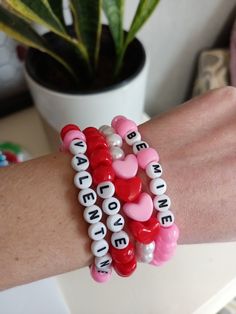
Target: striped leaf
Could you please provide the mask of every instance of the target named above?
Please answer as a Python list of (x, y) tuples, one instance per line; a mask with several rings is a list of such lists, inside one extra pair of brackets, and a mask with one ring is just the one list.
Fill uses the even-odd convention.
[(64, 19), (63, 10), (63, 0), (48, 0), (48, 2), (54, 14), (58, 19), (63, 26), (66, 27)]
[(123, 18), (124, 4), (124, 0), (103, 0), (103, 8), (109, 23), (109, 27), (113, 38), (116, 50), (116, 54), (119, 55), (121, 52), (123, 45)]
[(92, 64), (95, 65), (97, 64), (100, 44), (101, 26), (101, 4), (102, 6), (101, 0), (70, 0), (71, 11), (72, 11), (74, 18), (75, 29), (77, 36), (82, 42), (85, 46)]

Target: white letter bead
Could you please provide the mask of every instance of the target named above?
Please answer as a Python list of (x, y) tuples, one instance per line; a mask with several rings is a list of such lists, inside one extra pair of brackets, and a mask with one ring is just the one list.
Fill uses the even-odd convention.
[(123, 216), (119, 214), (114, 214), (116, 215), (108, 216), (106, 223), (107, 222), (106, 224), (108, 229), (113, 232), (118, 232), (122, 230), (124, 226), (125, 222)]
[(75, 139), (71, 141), (69, 148), (70, 152), (74, 155), (79, 154), (79, 153), (83, 154), (85, 153), (87, 149), (87, 145), (85, 141), (79, 139)]
[(104, 125), (100, 127), (99, 130), (100, 132), (106, 136), (110, 135), (115, 133), (115, 131), (111, 126), (107, 125)]
[(120, 209), (120, 203), (118, 199), (114, 197), (110, 197), (112, 198), (105, 199), (102, 204), (102, 208), (105, 214), (106, 213), (108, 215), (114, 215), (118, 213)]
[(109, 253), (101, 257), (95, 257), (95, 266), (100, 270), (107, 269), (111, 265), (112, 261), (111, 255)]
[(149, 147), (149, 146), (146, 142), (142, 141), (137, 141), (139, 142), (135, 142), (133, 145), (133, 153), (136, 154), (140, 151)]
[(89, 166), (89, 161), (86, 155), (82, 154), (78, 154), (74, 156), (71, 161), (71, 164), (74, 170), (79, 171), (86, 170)]
[(127, 247), (129, 243), (129, 238), (128, 234), (124, 231), (120, 231), (120, 232), (113, 233), (111, 237), (111, 242), (114, 248), (121, 249), (123, 249)]
[(167, 188), (166, 182), (161, 178), (155, 178), (157, 179), (153, 179), (150, 181), (149, 188), (150, 186), (150, 191), (155, 195), (161, 195), (165, 193)]
[(128, 132), (125, 136), (125, 140), (128, 145), (131, 146), (135, 143), (141, 141), (141, 134), (137, 131), (132, 131)]
[(85, 221), (89, 223), (90, 224), (94, 224), (100, 221), (102, 217), (102, 211), (97, 205), (93, 205), (89, 207), (86, 207), (83, 213), (83, 214)]
[(148, 177), (152, 179), (157, 178), (161, 176), (163, 171), (162, 172), (162, 168), (160, 164), (156, 162), (150, 162), (147, 166), (145, 170)]
[(90, 187), (92, 183), (92, 178), (89, 172), (85, 171), (81, 171), (81, 172), (76, 173), (74, 177), (74, 183), (77, 188), (81, 189), (85, 189)]
[(155, 196), (153, 200), (153, 203), (156, 210), (161, 211), (163, 212), (168, 210), (169, 209), (171, 205), (171, 201), (169, 197), (167, 195), (163, 194), (159, 196)]
[(107, 136), (106, 135), (106, 140), (110, 148), (111, 147), (116, 146), (121, 147), (123, 143), (121, 136), (117, 134), (111, 134)]
[(98, 241), (102, 239), (106, 236), (107, 230), (106, 226), (101, 222), (98, 222), (98, 223), (90, 225), (88, 229), (88, 234), (90, 238), (90, 239)]
[(108, 250), (109, 250), (109, 246), (108, 242), (104, 239), (97, 241), (93, 241), (91, 245), (91, 250), (94, 256), (101, 257), (107, 254)]
[(86, 188), (88, 189), (81, 190), (78, 195), (78, 199), (81, 205), (88, 207), (94, 205), (97, 199), (97, 195), (95, 191), (90, 188)]
[(119, 147), (111, 147), (110, 150), (111, 155), (113, 160), (119, 160), (124, 158), (124, 151)]
[(174, 214), (170, 211), (169, 210), (164, 212), (159, 212), (157, 216), (158, 221), (159, 221), (161, 226), (164, 227), (170, 227), (174, 222)]
[(113, 183), (109, 181), (104, 181), (100, 183), (97, 186), (97, 193), (101, 198), (105, 199), (109, 198), (113, 196), (115, 192), (115, 188)]

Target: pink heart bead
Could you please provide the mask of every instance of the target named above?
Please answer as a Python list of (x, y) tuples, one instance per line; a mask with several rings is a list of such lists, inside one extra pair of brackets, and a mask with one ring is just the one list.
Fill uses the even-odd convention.
[(170, 252), (171, 253), (166, 253), (161, 251), (157, 249), (155, 249), (154, 254), (154, 259), (158, 259), (157, 260), (165, 262), (169, 260), (173, 257), (174, 253), (174, 251)]
[(150, 162), (158, 162), (159, 160), (159, 156), (156, 150), (150, 147), (139, 151), (136, 156), (137, 156), (138, 163), (141, 168), (144, 169), (145, 169)]
[(161, 227), (158, 235), (162, 240), (163, 241), (167, 243), (177, 242), (177, 241), (179, 237), (179, 229), (175, 223), (169, 227), (165, 228), (163, 228)]
[(112, 120), (111, 125), (115, 130), (116, 128), (117, 122), (122, 120), (126, 120), (127, 118), (121, 115), (117, 115), (119, 116), (115, 116)]
[(64, 151), (68, 150), (70, 145), (71, 141), (75, 139), (79, 139), (85, 141), (86, 141), (86, 137), (85, 136), (81, 131), (75, 130), (70, 130), (72, 131), (68, 131), (65, 135), (63, 140), (63, 144), (62, 144)]
[(116, 122), (116, 126), (115, 129), (118, 134), (124, 139), (126, 134), (131, 131), (137, 131), (138, 128), (137, 127), (136, 123), (131, 120), (127, 119), (120, 119)]
[(104, 270), (98, 270), (94, 264), (90, 266), (90, 272), (92, 277), (96, 282), (101, 283), (107, 282), (111, 277), (112, 272), (112, 268), (110, 266), (108, 269)]
[(153, 260), (148, 264), (150, 264), (157, 267), (160, 266), (162, 266), (165, 262), (161, 260), (157, 257), (154, 256)]
[(148, 194), (144, 192), (140, 194), (140, 195), (137, 202), (132, 202), (124, 204), (123, 209), (125, 214), (130, 218), (137, 221), (141, 221), (141, 222), (149, 220), (150, 216), (151, 217), (153, 210), (153, 206), (152, 199), (149, 194)]
[(135, 155), (131, 154), (130, 154), (126, 156), (124, 160), (117, 160), (113, 161), (112, 166), (114, 170), (116, 175), (118, 178), (127, 179), (133, 178), (137, 173), (138, 167), (138, 163)]
[(159, 239), (155, 241), (155, 247), (156, 247), (161, 251), (167, 253), (173, 252), (176, 248), (177, 246), (177, 242), (173, 242), (169, 243), (164, 242), (160, 239)]

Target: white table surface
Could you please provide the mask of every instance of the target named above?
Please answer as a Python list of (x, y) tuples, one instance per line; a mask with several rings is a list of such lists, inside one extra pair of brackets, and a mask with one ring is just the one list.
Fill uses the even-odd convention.
[[(199, 314), (208, 314), (215, 313), (236, 295), (236, 243), (224, 243), (220, 244), (212, 244), (179, 246), (175, 258), (163, 267), (157, 268), (147, 265), (139, 265), (137, 271), (131, 278), (125, 279), (120, 278), (114, 274), (110, 282), (104, 285), (98, 285), (90, 279), (88, 269), (84, 269), (57, 276), (57, 281), (72, 314), (105, 314), (132, 313), (139, 314), (188, 314), (192, 313)], [(0, 120), (0, 140), (11, 140), (22, 145), (35, 157), (49, 153), (50, 149), (38, 115), (33, 107)]]

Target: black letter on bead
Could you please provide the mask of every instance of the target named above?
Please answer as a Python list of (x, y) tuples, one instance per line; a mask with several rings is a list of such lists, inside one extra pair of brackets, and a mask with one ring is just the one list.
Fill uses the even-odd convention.
[(154, 165), (156, 164), (152, 165), (152, 166), (154, 169), (154, 173), (161, 173), (160, 165), (158, 164)]
[(101, 227), (101, 230), (96, 232), (95, 231), (95, 235), (97, 235), (101, 233), (104, 234), (105, 232), (103, 227)]
[(73, 145), (80, 147), (84, 147), (84, 143), (81, 141), (77, 142)]
[(76, 156), (77, 162), (77, 166), (78, 166), (87, 162), (87, 159), (79, 156)]
[(157, 189), (161, 188), (165, 186), (163, 183), (162, 185), (160, 185), (156, 186)]
[(83, 184), (83, 180), (90, 178), (88, 177), (90, 176), (82, 176), (84, 177), (80, 177), (79, 180), (80, 184), (82, 185)]
[(117, 202), (113, 202), (115, 201), (112, 202), (108, 204), (108, 208), (111, 210), (113, 210), (117, 209), (118, 205)]
[(104, 270), (105, 271), (97, 269), (98, 272), (101, 273), (108, 274), (108, 271)]
[(165, 222), (169, 222), (168, 221), (172, 222), (172, 217), (170, 214), (169, 216), (165, 216), (161, 218), (162, 224), (165, 225)]
[(98, 210), (97, 209), (89, 212), (88, 213), (90, 217), (90, 220), (93, 220), (99, 218)]
[(115, 246), (118, 248), (120, 243), (121, 246), (123, 241), (123, 245), (124, 243), (126, 246), (127, 243), (125, 238), (119, 238), (121, 239), (117, 239), (113, 242), (115, 242)]
[(168, 200), (166, 199), (161, 199), (163, 200), (158, 200), (159, 209), (160, 208), (167, 207), (168, 205)]
[(110, 260), (109, 259), (105, 261), (100, 263), (100, 267), (103, 267), (111, 265), (110, 264)]
[(105, 248), (106, 250), (106, 246), (103, 247), (97, 250), (97, 252), (100, 252), (104, 250)]
[(139, 152), (142, 148), (143, 149), (148, 148), (147, 144), (143, 142), (139, 144), (136, 144), (136, 147)]
[(90, 193), (83, 195), (83, 200), (86, 205), (87, 200), (90, 200), (92, 197), (93, 201), (95, 198), (93, 193)]
[(119, 219), (115, 221), (114, 226), (118, 226), (123, 225), (123, 222), (119, 222), (121, 221), (121, 218), (119, 218)]
[(103, 190), (109, 188), (109, 185), (107, 185), (103, 186), (105, 185), (99, 187), (100, 189), (100, 193), (103, 194)]
[(130, 132), (132, 133), (127, 134), (127, 138), (130, 139), (134, 138), (136, 136), (136, 132), (134, 131)]

